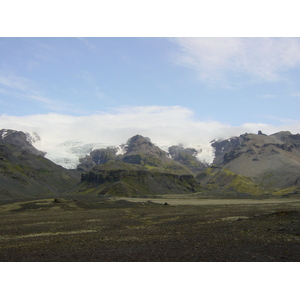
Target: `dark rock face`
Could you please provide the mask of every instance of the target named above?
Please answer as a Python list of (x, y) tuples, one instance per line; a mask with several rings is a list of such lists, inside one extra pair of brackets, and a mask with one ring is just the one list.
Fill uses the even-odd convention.
[(141, 152), (158, 152), (162, 151), (151, 142), (150, 138), (141, 136), (142, 135), (135, 135), (127, 141), (127, 145), (128, 145), (125, 149), (127, 153), (132, 153), (137, 151), (139, 152), (143, 151)]
[(111, 148), (106, 148), (98, 149), (91, 151), (89, 155), (85, 157), (80, 159), (80, 163), (77, 168), (79, 171), (83, 171), (85, 172), (91, 170), (93, 167), (104, 164), (110, 161), (116, 161), (117, 159), (117, 149), (115, 148)]
[(115, 170), (107, 170), (95, 169), (92, 171), (87, 173), (83, 173), (81, 179), (81, 185), (85, 187), (91, 194), (134, 196), (181, 193), (188, 193), (195, 192), (197, 188), (197, 184), (193, 175), (178, 175), (167, 173), (155, 172), (151, 172), (147, 170), (127, 170), (123, 169)]
[[(226, 161), (228, 161), (228, 159), (234, 159), (233, 154), (236, 149), (243, 143), (245, 136), (246, 135), (242, 135), (238, 137), (233, 137), (229, 139), (220, 141), (213, 141), (211, 145), (215, 150), (215, 157), (213, 163), (214, 164), (220, 165), (224, 163), (224, 157), (226, 154)], [(230, 151), (232, 153), (229, 155)]]

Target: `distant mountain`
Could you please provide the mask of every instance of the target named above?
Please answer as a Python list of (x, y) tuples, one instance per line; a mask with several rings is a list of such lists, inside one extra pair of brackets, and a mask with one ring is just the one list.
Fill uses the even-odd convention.
[[(73, 140), (62, 142), (56, 142), (55, 139), (50, 141), (40, 138), (42, 139), (34, 139), (32, 145), (38, 149), (44, 151), (45, 157), (57, 164), (69, 169), (78, 169), (81, 171), (87, 171), (97, 165), (102, 164), (112, 159), (118, 159), (118, 155), (124, 155), (129, 150), (128, 148), (130, 139), (124, 144), (117, 144), (109, 145), (98, 141), (86, 143), (87, 142)], [(207, 160), (207, 157), (197, 145), (195, 149), (189, 148), (194, 150), (194, 154), (188, 159), (190, 162), (194, 160), (199, 162), (199, 158), (202, 154)], [(171, 157), (171, 153), (169, 153), (168, 148), (175, 147), (184, 147), (169, 145), (165, 145), (160, 150), (165, 152), (169, 158), (174, 158), (175, 162), (178, 158)], [(30, 134), (32, 135), (26, 134), (31, 137), (34, 133)], [(181, 164), (185, 165), (182, 161)], [(210, 145), (207, 147), (211, 148)]]
[(19, 131), (3, 129), (0, 132), (0, 199), (28, 198), (55, 195), (65, 192), (96, 195), (140, 196), (149, 195), (199, 192), (206, 194), (211, 192), (215, 195), (260, 196), (264, 195), (283, 196), (300, 194), (300, 134), (292, 134), (288, 132), (280, 132), (270, 135), (266, 135), (261, 132), (257, 134), (244, 134), (224, 140), (214, 140), (211, 144), (215, 151), (215, 157), (213, 163), (209, 165), (198, 160), (199, 149), (185, 148), (181, 145), (170, 146), (166, 152), (153, 144), (149, 138), (138, 135), (131, 137), (126, 144), (114, 147), (101, 147), (93, 149), (92, 144), (84, 149), (86, 153), (80, 160), (76, 170), (67, 170), (44, 157), (45, 153), (33, 147), (41, 141), (37, 134), (32, 135)]
[(32, 146), (30, 137), (24, 133), (19, 131), (2, 129), (0, 132), (0, 199), (26, 198), (53, 195), (63, 191), (77, 183), (80, 175), (73, 171), (67, 170), (62, 167), (55, 164), (44, 157), (44, 153)]
[(181, 146), (173, 146), (169, 148), (169, 153), (165, 152), (157, 146), (153, 144), (149, 138), (139, 135), (135, 135), (127, 141), (127, 143), (118, 147), (111, 147), (96, 149), (90, 152), (90, 154), (80, 159), (80, 163), (77, 168), (79, 171), (88, 171), (97, 166), (102, 165), (108, 162), (112, 162), (123, 161), (121, 162), (142, 166), (149, 170), (155, 171), (166, 172), (176, 174), (196, 174), (206, 168), (205, 164), (200, 162), (195, 156), (198, 152), (194, 149), (190, 148), (186, 149)]
[(219, 190), (233, 190), (238, 188), (241, 191), (252, 193), (267, 193), (287, 189), (285, 192), (292, 191), (300, 187), (300, 134), (293, 135), (289, 132), (279, 132), (268, 136), (259, 131), (259, 134), (245, 134), (222, 141), (214, 141), (212, 144), (215, 150), (215, 157), (212, 168), (207, 169), (201, 176), (197, 176), (201, 184), (211, 189)]
[(79, 190), (86, 193), (97, 194), (125, 195), (129, 196), (151, 194), (162, 194), (191, 192), (196, 191), (196, 184), (193, 172), (186, 166), (172, 159), (169, 154), (153, 144), (149, 138), (137, 135), (128, 140), (127, 144), (123, 148), (123, 154), (117, 155), (116, 149), (102, 149), (97, 152), (91, 153), (91, 157), (94, 164), (98, 158), (98, 165), (88, 172), (82, 174)]
[(187, 168), (169, 157), (168, 153), (162, 150), (158, 147), (154, 145), (148, 137), (144, 137), (140, 135), (136, 135), (129, 139), (125, 148), (125, 152), (120, 158), (123, 162), (133, 164), (141, 165), (145, 167), (150, 170), (154, 170), (177, 174), (192, 174), (192, 172)]

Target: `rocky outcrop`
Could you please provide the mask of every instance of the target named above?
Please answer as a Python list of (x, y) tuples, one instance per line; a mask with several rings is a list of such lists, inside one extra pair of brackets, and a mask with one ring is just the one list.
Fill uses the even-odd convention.
[(80, 163), (77, 168), (80, 172), (81, 171), (85, 172), (91, 170), (93, 167), (104, 164), (110, 161), (116, 161), (118, 156), (117, 155), (117, 149), (115, 148), (110, 147), (106, 148), (96, 149), (90, 152), (90, 154), (85, 157), (80, 159)]

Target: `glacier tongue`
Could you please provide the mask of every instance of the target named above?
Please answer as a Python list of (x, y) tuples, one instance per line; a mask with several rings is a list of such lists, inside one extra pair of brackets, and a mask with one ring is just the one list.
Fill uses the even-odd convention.
[(39, 140), (32, 143), (36, 148), (42, 151), (45, 151), (46, 153), (45, 157), (57, 164), (62, 166), (68, 169), (76, 169), (80, 162), (80, 158), (82, 158), (89, 154), (93, 149), (105, 148), (109, 146), (102, 143), (86, 143), (82, 141), (68, 141), (61, 143), (51, 143)]

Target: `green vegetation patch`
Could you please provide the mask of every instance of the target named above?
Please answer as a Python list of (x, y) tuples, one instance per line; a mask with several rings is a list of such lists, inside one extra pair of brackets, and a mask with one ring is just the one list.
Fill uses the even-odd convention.
[(205, 172), (201, 173), (197, 178), (200, 182), (205, 182), (205, 186), (208, 190), (220, 192), (230, 192), (232, 191), (240, 193), (245, 193), (254, 195), (258, 195), (266, 192), (256, 183), (252, 181), (252, 179), (245, 176), (239, 175), (227, 169), (222, 169), (208, 168)]

